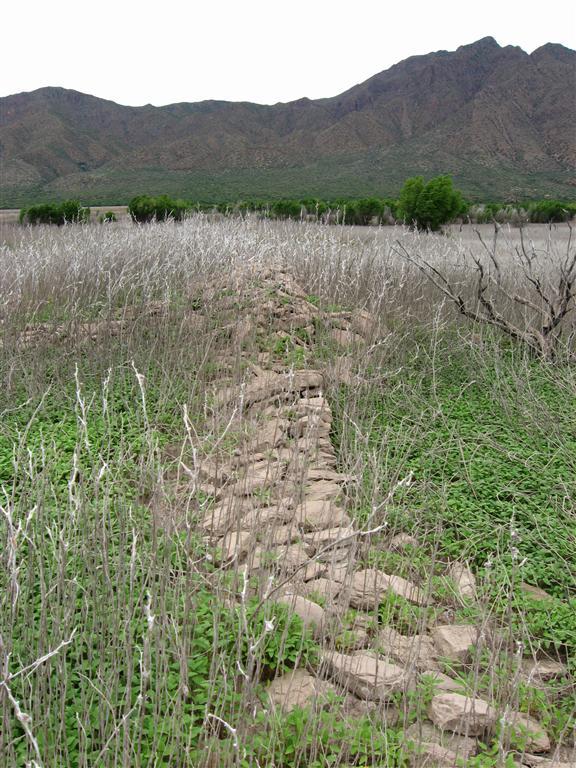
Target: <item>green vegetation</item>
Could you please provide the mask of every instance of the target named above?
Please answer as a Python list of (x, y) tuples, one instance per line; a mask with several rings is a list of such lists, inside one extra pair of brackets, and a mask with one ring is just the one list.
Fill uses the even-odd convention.
[[(576, 725), (574, 699), (565, 693), (570, 690), (571, 675), (567, 674), (548, 681), (540, 681), (536, 686), (523, 679), (518, 682), (516, 694), (518, 711), (537, 719), (551, 736), (556, 740)], [(461, 670), (458, 679), (464, 690), (477, 690), (483, 697), (493, 691), (497, 699), (505, 700), (508, 694), (507, 687), (510, 677), (518, 662), (505, 653), (493, 654), (484, 651), (480, 656), (481, 673)]]
[(36, 205), (26, 208), (21, 209), (19, 219), (21, 223), (38, 224), (54, 224), (59, 226), (69, 223), (79, 223), (87, 221), (90, 215), (90, 209), (81, 205), (77, 200), (67, 200), (61, 203), (48, 203)]
[(527, 204), (524, 207), (528, 213), (530, 221), (534, 223), (555, 223), (569, 221), (576, 213), (576, 203), (566, 203), (555, 200), (545, 200)]
[[(187, 214), (197, 212), (223, 214), (229, 216), (244, 216), (251, 213), (267, 218), (282, 220), (315, 220), (328, 223), (364, 226), (414, 222), (421, 229), (437, 230), (444, 224), (457, 220), (478, 224), (487, 223), (507, 223), (517, 226), (530, 223), (559, 223), (569, 221), (576, 215), (576, 203), (558, 200), (527, 201), (512, 203), (488, 203), (469, 205), (453, 187), (449, 177), (438, 177), (425, 184), (421, 176), (407, 181), (399, 199), (389, 198), (336, 198), (328, 200), (317, 198), (269, 200), (242, 200), (213, 202), (174, 199), (166, 195), (157, 196), (139, 195), (129, 202), (129, 213), (134, 221), (143, 222), (173, 220), (180, 221)], [(19, 216), (22, 223), (52, 223), (61, 224), (65, 221), (85, 221), (89, 216), (89, 208), (81, 208), (78, 203), (69, 201), (62, 204), (42, 204), (22, 209)], [(112, 210), (99, 215), (99, 223), (113, 222), (118, 219)], [(66, 214), (60, 211), (66, 207)]]
[(179, 222), (191, 207), (191, 203), (181, 200), (173, 200), (167, 195), (162, 195), (155, 197), (151, 197), (147, 195), (139, 195), (131, 200), (128, 206), (129, 213), (133, 221), (141, 223), (153, 221), (164, 221), (168, 219), (172, 219)]
[(233, 205), (227, 204), (221, 204), (217, 206), (217, 211), (225, 213), (254, 211), (276, 219), (311, 219), (351, 225), (364, 225), (390, 223), (394, 220), (394, 214), (396, 207), (396, 201), (392, 199), (366, 198), (362, 199), (338, 199), (331, 201), (315, 199), (240, 202)]
[(423, 230), (437, 231), (443, 225), (464, 214), (467, 207), (460, 192), (453, 188), (452, 179), (448, 176), (440, 176), (425, 183), (422, 176), (407, 180), (400, 193), (398, 204), (398, 216), (408, 224)]
[[(399, 730), (387, 727), (383, 721), (365, 716), (352, 721), (338, 714), (338, 709), (336, 705), (333, 711), (321, 711), (317, 713), (308, 710), (297, 708), (288, 714), (274, 716), (271, 721), (268, 714), (261, 716), (256, 723), (265, 733), (256, 733), (251, 741), (249, 752), (240, 764), (244, 768), (254, 765), (273, 765), (278, 768), (322, 768), (341, 765), (361, 766), (385, 765), (389, 768), (403, 768), (408, 765)], [(337, 698), (332, 698), (333, 703), (337, 704)]]
[(516, 203), (502, 202), (470, 205), (452, 185), (451, 177), (441, 176), (426, 183), (421, 176), (407, 181), (399, 198), (336, 198), (328, 200), (313, 198), (270, 200), (242, 200), (222, 202), (190, 202), (187, 207), (191, 211), (210, 213), (216, 212), (228, 215), (244, 215), (248, 213), (257, 213), (267, 218), (301, 220), (316, 220), (332, 223), (355, 225), (377, 225), (416, 222), (418, 228), (436, 230), (444, 224), (457, 220), (474, 223), (509, 223), (515, 225), (530, 223), (559, 223), (569, 221), (576, 215), (576, 203), (558, 200), (527, 201)]
[(529, 223), (558, 223), (570, 221), (576, 214), (576, 203), (567, 201), (547, 199), (538, 201), (529, 201), (510, 203), (497, 203), (493, 202), (474, 206), (468, 211), (472, 220), (478, 223), (489, 223), (494, 222), (518, 225)]
[[(386, 513), (389, 527), (416, 534), (439, 563), (460, 559), (472, 562), (484, 585), (485, 592), (503, 617), (512, 606), (519, 636), (527, 632), (541, 648), (561, 647), (576, 657), (576, 625), (571, 617), (575, 614), (576, 576), (574, 526), (571, 500), (576, 498), (576, 438), (573, 415), (576, 405), (572, 368), (526, 360), (508, 349), (479, 358), (459, 349), (451, 334), (434, 341), (434, 374), (428, 369), (432, 362), (421, 339), (419, 347), (407, 352), (397, 379), (353, 395), (346, 387), (339, 392), (337, 413), (342, 417), (352, 402), (356, 404), (351, 418), (367, 433), (367, 456), (387, 445), (383, 461), (390, 482), (413, 472), (413, 485), (400, 491)], [(401, 630), (414, 630), (418, 610), (394, 598), (393, 605), (381, 607)], [(550, 602), (542, 603), (521, 595), (522, 581), (550, 592)], [(375, 551), (367, 562), (381, 565), (379, 558), (399, 556)], [(370, 469), (364, 479), (368, 489), (375, 481)], [(396, 565), (393, 572), (408, 576)], [(414, 573), (412, 555), (406, 559)]]
[[(283, 712), (272, 707), (266, 690), (272, 679), (295, 668), (323, 677), (322, 657), (333, 648), (351, 654), (365, 639), (371, 650), (394, 656), (384, 626), (411, 637), (440, 623), (473, 624), (484, 631), (469, 660), (439, 659), (440, 666), (463, 692), (538, 718), (556, 746), (573, 730), (576, 657), (576, 578), (574, 516), (576, 505), (576, 387), (572, 314), (553, 361), (534, 357), (519, 341), (459, 315), (413, 264), (381, 245), (385, 238), (355, 237), (336, 227), (279, 227), (249, 216), (228, 218), (194, 217), (177, 225), (16, 229), (0, 260), (0, 286), (6, 298), (0, 349), (0, 751), (8, 766), (108, 768), (215, 768), (363, 766), (406, 768), (419, 745), (411, 726), (425, 720), (438, 685), (432, 675), (416, 675), (413, 686), (376, 705), (331, 693), (314, 707)], [(349, 479), (329, 494), (343, 502), (357, 532), (355, 564), (412, 581), (431, 600), (418, 606), (390, 590), (372, 611), (336, 609), (326, 586), (307, 584), (307, 594), (327, 609), (320, 639), (277, 599), (293, 584), (278, 567), (278, 551), (261, 551), (260, 569), (230, 557), (225, 567), (219, 559), (226, 542), (201, 524), (232, 490), (201, 471), (221, 461), (231, 476), (241, 465), (243, 439), (267, 442), (261, 413), (222, 403), (219, 394), (230, 387), (243, 400), (250, 377), (264, 368), (292, 375), (302, 366), (325, 373), (322, 389), (332, 410), (330, 439), (337, 450), (337, 471)], [(399, 234), (406, 249), (417, 247), (469, 297), (477, 288), (471, 273), (450, 267), (454, 237), (428, 237), (405, 229)], [(285, 401), (283, 448), (258, 447), (258, 460), (299, 464), (291, 451), (304, 426), (298, 398)], [(465, 765), (494, 768), (511, 762), (507, 735), (497, 725)], [(292, 500), (293, 477), (283, 470), (281, 483), (237, 495), (243, 512), (277, 505), (278, 490)], [(522, 675), (523, 664), (538, 655), (563, 662), (556, 679), (540, 683)], [(275, 217), (329, 216), (320, 200), (268, 208)], [(477, 577), (476, 597), (457, 596), (451, 566), (466, 562)], [(278, 283), (259, 281), (258, 269), (270, 270), (271, 256), (291, 269), (301, 284), (292, 298), (287, 275), (279, 272)], [(549, 251), (565, 260), (567, 228), (551, 229)], [(363, 199), (353, 213), (367, 223), (387, 211)], [(506, 278), (520, 292), (522, 272), (514, 258), (501, 260)], [(510, 295), (497, 304), (502, 315), (529, 326)], [(249, 532), (260, 546), (284, 526), (268, 522)], [(344, 347), (333, 332), (349, 323), (352, 343)], [(298, 548), (310, 545), (310, 533), (299, 527), (293, 538)], [(365, 339), (352, 335), (360, 320), (368, 328)], [(274, 418), (275, 395), (261, 403)], [(174, 200), (158, 207), (170, 218)], [(527, 584), (547, 592), (527, 593)]]
[(424, 168), (429, 178), (442, 174), (451, 174), (456, 187), (472, 202), (500, 200), (574, 199), (573, 172), (569, 169), (549, 171), (527, 171), (504, 164), (488, 169), (480, 162), (468, 157), (465, 167), (456, 162), (439, 161), (429, 156), (414, 156), (413, 147), (409, 144), (396, 148), (392, 154), (384, 149), (319, 158), (302, 166), (183, 171), (151, 166), (137, 169), (104, 167), (62, 177), (56, 183), (32, 182), (26, 186), (0, 185), (0, 207), (12, 208), (84, 195), (86, 188), (90, 190), (90, 205), (123, 205), (136, 195), (146, 192), (153, 196), (165, 193), (175, 199), (195, 200), (210, 204), (262, 197), (269, 200), (315, 198), (326, 200), (357, 199), (365, 197), (396, 198), (407, 177), (422, 174)]
[[(123, 735), (136, 745), (135, 765), (172, 765), (183, 756), (194, 766), (205, 728), (205, 714), (209, 709), (224, 718), (237, 718), (242, 695), (226, 682), (245, 668), (256, 683), (297, 665), (316, 662), (317, 648), (297, 617), (289, 615), (285, 606), (269, 603), (259, 610), (253, 598), (243, 608), (226, 606), (206, 584), (215, 571), (200, 539), (192, 532), (172, 537), (158, 530), (144, 499), (148, 492), (155, 453), (182, 430), (178, 401), (192, 399), (183, 382), (166, 382), (162, 368), (152, 362), (145, 370), (145, 400), (133, 368), (121, 365), (105, 368), (119, 352), (114, 347), (94, 362), (88, 348), (81, 354), (76, 382), (71, 359), (45, 354), (32, 386), (24, 373), (0, 399), (0, 484), (9, 497), (12, 516), (31, 496), (42, 500), (27, 523), (25, 544), (19, 552), (19, 589), (17, 609), (10, 611), (11, 585), (7, 568), (0, 571), (0, 589), (4, 595), (0, 627), (12, 674), (70, 637), (73, 641), (30, 679), (18, 675), (11, 683), (11, 693), (40, 726), (34, 733), (46, 766), (97, 764), (108, 751), (102, 747), (117, 736), (115, 723), (121, 721)], [(13, 717), (1, 746), (14, 765), (23, 765), (33, 757), (23, 728)], [(49, 693), (59, 701), (58, 707), (40, 714), (38, 708)], [(49, 398), (33, 392), (49, 391), (51, 381), (57, 385)], [(274, 620), (274, 632), (265, 632), (264, 621)], [(260, 639), (257, 656), (250, 650), (255, 637)], [(191, 573), (188, 566), (192, 559), (203, 563)], [(60, 530), (53, 546), (42, 546)], [(66, 735), (64, 742), (54, 737), (61, 728)], [(106, 682), (102, 691), (95, 681)]]
[(99, 216), (99, 223), (111, 223), (117, 221), (117, 217), (114, 211), (107, 211)]
[[(411, 178), (404, 183), (398, 198), (358, 197), (276, 199), (194, 200), (175, 199), (166, 194), (155, 196), (141, 194), (131, 199), (128, 208), (132, 220), (141, 223), (170, 220), (179, 221), (190, 212), (220, 213), (226, 215), (244, 215), (251, 213), (267, 218), (283, 220), (314, 220), (330, 223), (367, 226), (374, 224), (379, 225), (403, 222), (419, 229), (436, 231), (446, 224), (456, 220), (480, 223), (498, 222), (519, 225), (526, 223), (556, 223), (568, 221), (576, 215), (576, 203), (551, 199), (510, 203), (487, 203), (470, 205), (454, 187), (451, 176), (441, 175), (426, 182), (422, 176)], [(61, 203), (48, 203), (22, 208), (19, 221), (29, 223), (61, 223), (86, 220), (91, 212), (74, 200)], [(112, 210), (99, 216), (100, 223), (116, 221), (116, 216)]]
[[(539, 599), (523, 593), (520, 587), (515, 592), (512, 605), (514, 609), (513, 627), (520, 636), (523, 631), (536, 638), (538, 647), (551, 653), (557, 650), (568, 649), (571, 656), (572, 668), (576, 671), (576, 597), (571, 597), (565, 600), (552, 596), (545, 599)], [(506, 610), (501, 606), (502, 613)]]

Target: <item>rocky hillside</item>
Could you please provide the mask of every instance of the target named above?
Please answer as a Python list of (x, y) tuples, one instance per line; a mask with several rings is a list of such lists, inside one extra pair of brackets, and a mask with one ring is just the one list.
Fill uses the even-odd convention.
[(0, 99), (0, 155), (2, 166), (2, 206), (38, 199), (77, 195), (87, 202), (121, 202), (136, 192), (165, 193), (207, 199), (259, 196), (394, 194), (407, 175), (450, 172), (469, 195), (483, 197), (541, 196), (547, 194), (568, 197), (574, 195), (576, 159), (576, 52), (550, 43), (529, 54), (514, 46), (501, 47), (492, 37), (450, 52), (442, 51), (408, 59), (333, 98), (295, 101), (271, 106), (213, 101), (162, 106), (129, 107), (62, 88), (45, 88)]

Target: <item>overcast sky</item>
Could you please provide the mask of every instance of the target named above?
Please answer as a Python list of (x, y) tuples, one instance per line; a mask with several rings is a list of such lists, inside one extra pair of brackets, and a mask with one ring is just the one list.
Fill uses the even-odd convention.
[(129, 105), (156, 104), (208, 99), (247, 100), (264, 103), (335, 95), (409, 56), (442, 49), (450, 50), (491, 34), (502, 45), (517, 45), (529, 52), (549, 41), (576, 48), (576, 1), (556, 0), (543, 5), (529, 0), (483, 0), (479, 2), (355, 0), (244, 0), (172, 0), (168, 2), (141, 0), (98, 0), (94, 3), (73, 0), (4, 2), (0, 14), (3, 32), (0, 48), (0, 96), (49, 85), (71, 88)]

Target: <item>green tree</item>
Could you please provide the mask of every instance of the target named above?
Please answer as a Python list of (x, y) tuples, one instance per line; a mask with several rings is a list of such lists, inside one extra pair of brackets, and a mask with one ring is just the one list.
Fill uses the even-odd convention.
[(418, 203), (424, 189), (425, 185), (423, 177), (419, 176), (410, 178), (406, 181), (400, 193), (397, 206), (399, 218), (410, 224), (418, 222)]
[(39, 204), (20, 211), (20, 222), (34, 224), (55, 224), (59, 226), (69, 223), (76, 223), (88, 221), (90, 214), (90, 209), (81, 205), (77, 200), (68, 200), (61, 203), (51, 203)]
[(528, 209), (530, 221), (534, 223), (556, 223), (570, 221), (576, 211), (576, 205), (567, 203), (556, 200), (543, 200), (531, 204)]
[(355, 202), (355, 223), (359, 225), (370, 225), (374, 219), (380, 221), (384, 208), (384, 204), (382, 200), (375, 198), (363, 198), (365, 199), (360, 199)]
[(302, 216), (302, 204), (296, 200), (279, 200), (272, 203), (270, 207), (270, 213), (273, 218), (299, 220)]
[(439, 176), (425, 183), (423, 177), (414, 177), (407, 180), (402, 188), (398, 202), (398, 214), (406, 223), (419, 229), (435, 231), (466, 210), (466, 204), (460, 192), (454, 188), (451, 176)]
[(140, 195), (133, 198), (129, 203), (128, 210), (131, 217), (134, 221), (142, 223), (153, 221), (164, 221), (168, 219), (179, 221), (183, 218), (185, 214), (190, 208), (191, 204), (183, 200), (175, 200), (166, 195), (162, 195), (155, 197), (151, 197), (147, 195)]

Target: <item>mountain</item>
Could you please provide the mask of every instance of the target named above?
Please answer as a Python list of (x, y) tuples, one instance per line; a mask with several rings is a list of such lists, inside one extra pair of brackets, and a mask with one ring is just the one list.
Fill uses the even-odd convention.
[(212, 101), (155, 106), (129, 107), (74, 91), (50, 87), (0, 98), (0, 207), (15, 206), (36, 200), (76, 196), (88, 203), (123, 202), (136, 193), (166, 193), (195, 199), (214, 200), (251, 197), (388, 195), (396, 193), (406, 177), (450, 172), (461, 189), (473, 198), (503, 198), (576, 195), (576, 51), (550, 43), (529, 54), (514, 46), (502, 47), (491, 37), (449, 52), (442, 51), (409, 58), (335, 97), (269, 105)]

